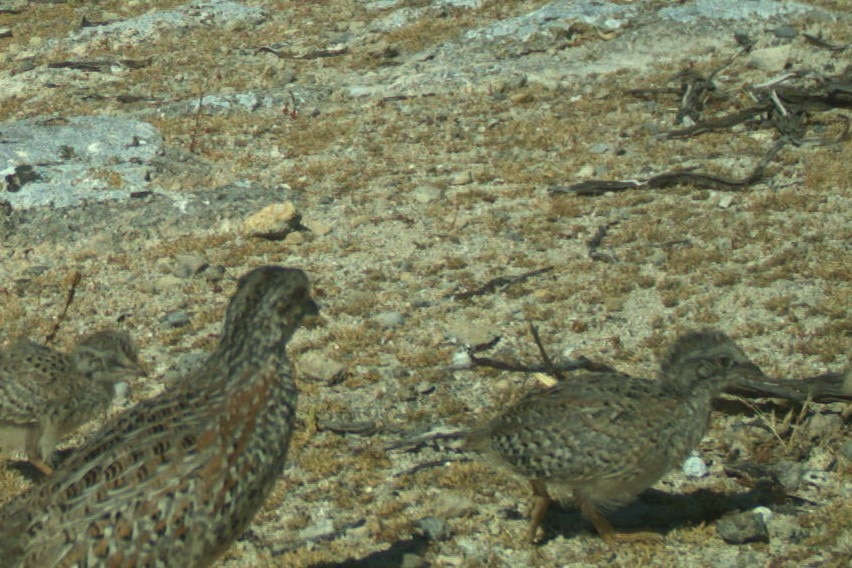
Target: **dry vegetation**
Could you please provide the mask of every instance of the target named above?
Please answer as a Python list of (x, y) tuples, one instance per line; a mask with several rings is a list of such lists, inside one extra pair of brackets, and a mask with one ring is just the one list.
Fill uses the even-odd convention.
[[(850, 408), (831, 410), (843, 415), (840, 429), (821, 439), (795, 439), (797, 427), (776, 428), (777, 416), (723, 417), (701, 450), (719, 464), (731, 457), (724, 428), (756, 419), (775, 435), (738, 450), (772, 463), (792, 455), (801, 463), (827, 452), (835, 485), (800, 489), (804, 497), (820, 504), (795, 517), (807, 535), (801, 543), (727, 546), (716, 536), (712, 521), (668, 527), (666, 547), (627, 547), (614, 555), (567, 509), (551, 529), (557, 536), (538, 549), (521, 544), (522, 514), (529, 488), (476, 462), (460, 462), (393, 477), (399, 465), (427, 457), (391, 455), (382, 448), (402, 433), (438, 424), (466, 426), (498, 409), (528, 385), (523, 377), (492, 371), (450, 371), (452, 322), (463, 320), (504, 338), (495, 357), (535, 359), (536, 353), (526, 333), (528, 321), (538, 324), (551, 351), (600, 360), (632, 374), (653, 374), (654, 356), (681, 331), (703, 325), (728, 331), (769, 374), (803, 377), (850, 364), (852, 162), (848, 142), (828, 147), (787, 147), (770, 167), (770, 180), (737, 193), (726, 207), (717, 191), (695, 188), (627, 192), (592, 198), (548, 195), (547, 188), (587, 177), (629, 180), (686, 165), (736, 178), (747, 174), (772, 142), (769, 130), (714, 134), (681, 141), (656, 140), (652, 134), (671, 128), (677, 97), (640, 101), (624, 93), (631, 88), (664, 86), (684, 66), (705, 73), (721, 64), (730, 53), (701, 54), (673, 65), (551, 84), (484, 77), (467, 89), (441, 89), (424, 96), (385, 101), (347, 96), (342, 77), (392, 72), (402, 58), (456, 38), (463, 30), (528, 12), (545, 2), (485, 2), (479, 10), (448, 9), (438, 17), (421, 17), (389, 33), (373, 33), (343, 56), (305, 59), (259, 54), (257, 48), (285, 41), (289, 49), (325, 48), (387, 13), (366, 12), (364, 2), (251, 2), (272, 14), (264, 24), (223, 30), (195, 29), (128, 46), (93, 46), (80, 55), (63, 43), (53, 50), (36, 49), (46, 41), (67, 37), (84, 13), (98, 19), (119, 19), (183, 4), (176, 1), (31, 4), (24, 17), (0, 13), (0, 27), (14, 27), (14, 37), (0, 39), (10, 69), (21, 50), (33, 50), (35, 66), (71, 58), (115, 57), (152, 60), (149, 66), (116, 74), (90, 74), (84, 87), (48, 89), (37, 96), (0, 97), (0, 121), (43, 115), (132, 113), (156, 125), (170, 147), (194, 152), (212, 171), (161, 179), (164, 188), (186, 193), (243, 179), (282, 190), (306, 215), (334, 226), (334, 232), (296, 244), (245, 239), (232, 230), (194, 226), (142, 242), (121, 226), (108, 235), (87, 235), (72, 243), (1, 243), (0, 319), (4, 339), (21, 333), (43, 338), (64, 301), (67, 271), (76, 268), (85, 276), (59, 342), (66, 347), (78, 332), (121, 320), (137, 338), (156, 378), (177, 356), (211, 347), (236, 276), (261, 263), (300, 265), (311, 275), (323, 314), (292, 342), (292, 358), (316, 351), (347, 366), (346, 379), (336, 385), (305, 383), (289, 469), (247, 538), (230, 551), (223, 566), (310, 566), (367, 556), (411, 537), (418, 518), (446, 515), (455, 536), (421, 553), (436, 566), (472, 566), (598, 564), (673, 565), (714, 554), (724, 563), (783, 565), (814, 562), (817, 547), (829, 567), (850, 551), (849, 456), (840, 450), (849, 439)], [(192, 113), (200, 95), (288, 90), (321, 94), (296, 109)], [(170, 277), (171, 261), (182, 254), (200, 254), (229, 271), (221, 285)], [(741, 85), (762, 79), (757, 72), (737, 63), (719, 78), (721, 92), (709, 102), (708, 116), (730, 112)], [(554, 271), (498, 292), (460, 303), (448, 297), (496, 278), (545, 266)], [(327, 517), (340, 525), (364, 519), (343, 537), (292, 547), (282, 545)], [(386, 429), (380, 437), (341, 436), (318, 428), (317, 420), (373, 420)], [(613, 222), (600, 248), (617, 262), (591, 261), (586, 244), (601, 226)], [(0, 502), (28, 483), (14, 470), (0, 467)], [(189, 326), (172, 329), (162, 323), (164, 314), (177, 308), (192, 314)], [(829, 22), (819, 28), (836, 43), (852, 42), (848, 27)], [(401, 327), (379, 325), (375, 316), (391, 310), (405, 315)], [(134, 390), (134, 398), (148, 396), (163, 386), (157, 379)], [(719, 473), (718, 493), (736, 493), (741, 487)], [(838, 124), (829, 112), (821, 118), (829, 134)], [(141, 95), (141, 102), (118, 103), (119, 95)], [(469, 171), (472, 182), (456, 185), (454, 177)], [(458, 515), (447, 503), (446, 493), (461, 503)], [(810, 2), (839, 10), (843, 1)], [(41, 264), (49, 269), (34, 276), (25, 271)], [(604, 143), (611, 150), (594, 154), (589, 148)], [(587, 32), (583, 42), (604, 41)], [(811, 405), (805, 417), (824, 411)]]

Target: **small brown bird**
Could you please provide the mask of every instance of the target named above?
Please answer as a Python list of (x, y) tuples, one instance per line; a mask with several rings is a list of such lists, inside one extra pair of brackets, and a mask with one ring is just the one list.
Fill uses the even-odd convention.
[(136, 376), (145, 376), (139, 364), (137, 348), (127, 332), (115, 330), (102, 330), (85, 336), (68, 355), (25, 339), (20, 340), (9, 348), (0, 352), (0, 451), (7, 453), (17, 451), (26, 452), (30, 462), (45, 474), (52, 472), (49, 462), (57, 442), (108, 408), (115, 394), (115, 384)]
[(285, 347), (305, 315), (317, 314), (306, 275), (301, 270), (268, 266), (253, 270), (241, 278), (227, 310), (223, 335), (217, 348), (202, 367), (156, 397), (140, 403), (104, 426), (59, 466), (51, 477), (0, 509), (0, 555), (4, 567), (97, 566), (169, 566), (194, 567), (210, 565), (245, 530), (283, 470), (293, 424), (297, 393)]
[(550, 388), (528, 394), (515, 405), (483, 427), (475, 430), (468, 437), (466, 447), (481, 452), (489, 459), (529, 479), (535, 496), (528, 532), (529, 539), (534, 541), (551, 499), (548, 488), (560, 499), (567, 499), (573, 493), (583, 515), (592, 522), (601, 536), (609, 543), (619, 540), (659, 540), (660, 536), (653, 533), (633, 533), (617, 534), (601, 511), (628, 503), (685, 459), (705, 434), (709, 425), (712, 399), (740, 376), (763, 377), (762, 373), (724, 333), (710, 330), (688, 333), (678, 338), (665, 355), (656, 381), (634, 378), (622, 374), (597, 372), (574, 375)]

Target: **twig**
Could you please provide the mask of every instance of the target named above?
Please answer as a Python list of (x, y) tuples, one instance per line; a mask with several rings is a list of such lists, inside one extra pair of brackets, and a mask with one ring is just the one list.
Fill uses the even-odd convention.
[(546, 369), (550, 375), (561, 381), (565, 378), (555, 367), (552, 361), (543, 346), (536, 326), (530, 323), (530, 331), (537, 346)]
[(62, 310), (58, 316), (51, 330), (46, 337), (45, 343), (49, 344), (53, 342), (62, 324), (66, 318), (68, 310), (75, 297), (76, 288), (81, 280), (82, 276), (80, 272), (74, 269), (68, 276), (67, 280), (69, 287), (66, 296), (65, 303)]
[(663, 188), (681, 184), (715, 188), (724, 191), (736, 190), (751, 186), (764, 178), (765, 167), (789, 141), (786, 137), (778, 139), (758, 164), (750, 175), (741, 180), (708, 174), (683, 171), (676, 171), (664, 173), (650, 178), (646, 182), (630, 181), (602, 180), (590, 180), (571, 185), (567, 187), (553, 187), (549, 190), (551, 194), (572, 194), (586, 196), (598, 196), (610, 192), (624, 191), (630, 189), (646, 189)]
[(515, 276), (503, 276), (494, 278), (489, 281), (478, 289), (473, 290), (456, 294), (451, 293), (446, 296), (451, 297), (457, 300), (470, 298), (491, 293), (495, 291), (499, 288), (522, 282), (534, 276), (554, 270), (552, 265), (546, 267), (534, 270)]
[(619, 221), (615, 220), (600, 226), (593, 237), (588, 241), (588, 254), (591, 259), (608, 263), (614, 263), (617, 259), (611, 255), (598, 252), (598, 248), (601, 244), (609, 229), (619, 223)]

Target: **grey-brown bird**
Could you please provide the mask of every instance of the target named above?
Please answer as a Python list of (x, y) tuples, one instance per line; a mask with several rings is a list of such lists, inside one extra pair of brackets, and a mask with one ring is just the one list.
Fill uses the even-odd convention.
[(156, 397), (146, 400), (109, 422), (61, 464), (50, 478), (0, 509), (0, 557), (8, 567), (99, 566), (167, 566), (194, 567), (210, 565), (245, 530), (283, 470), (295, 413), (297, 392), (285, 347), (304, 316), (317, 313), (305, 274), (297, 269), (268, 266), (253, 270), (241, 278), (227, 310), (223, 334), (218, 346), (202, 367)]
[(763, 377), (761, 370), (750, 361), (735, 343), (721, 332), (707, 330), (684, 334), (677, 339), (663, 358), (657, 380), (647, 380), (616, 373), (587, 373), (574, 375), (548, 389), (529, 393), (508, 410), (468, 436), (466, 447), (481, 452), (491, 461), (504, 466), (529, 479), (535, 496), (527, 537), (535, 541), (538, 528), (551, 501), (550, 490), (560, 501), (574, 496), (583, 515), (591, 521), (601, 536), (609, 543), (619, 540), (660, 540), (655, 533), (616, 533), (602, 512), (629, 502), (680, 463), (699, 442), (708, 429), (712, 399), (740, 377)]
[(138, 361), (138, 351), (128, 332), (116, 330), (103, 330), (85, 336), (76, 345), (69, 355), (23, 338), (0, 353), (0, 453), (25, 452), (30, 462), (45, 474), (51, 474), (50, 459), (58, 442), (87, 422), (107, 410), (114, 397), (117, 383), (145, 374)]

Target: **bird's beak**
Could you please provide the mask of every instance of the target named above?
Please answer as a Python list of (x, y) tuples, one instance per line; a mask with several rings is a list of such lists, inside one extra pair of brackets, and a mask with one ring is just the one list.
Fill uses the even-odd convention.
[(761, 369), (756, 365), (750, 362), (745, 363), (736, 364), (735, 370), (741, 379), (748, 381), (749, 380), (762, 380), (767, 378)]

